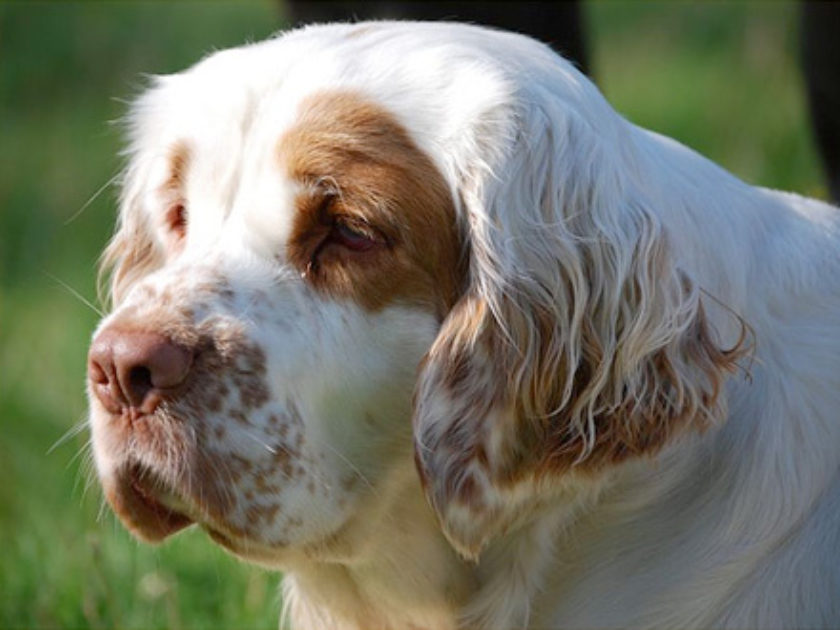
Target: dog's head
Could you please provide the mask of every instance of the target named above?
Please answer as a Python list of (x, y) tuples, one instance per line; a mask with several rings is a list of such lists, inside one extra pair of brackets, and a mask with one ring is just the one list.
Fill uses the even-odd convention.
[(372, 519), (371, 505), (389, 500), (389, 482), (416, 465), (413, 484), (424, 489), (446, 535), (464, 555), (473, 555), (567, 480), (589, 477), (627, 458), (653, 453), (688, 427), (703, 427), (718, 413), (720, 381), (735, 356), (720, 350), (704, 318), (699, 288), (673, 261), (662, 227), (634, 177), (629, 129), (582, 76), (548, 49), (526, 38), (462, 25), (380, 24), (313, 27), (265, 43), (215, 54), (182, 74), (160, 78), (136, 103), (129, 118), (131, 139), (118, 230), (105, 255), (114, 309), (95, 333), (88, 366), (95, 461), (107, 498), (127, 526), (141, 538), (156, 541), (196, 520), (226, 547), (255, 560), (270, 561), (288, 550), (316, 546)]

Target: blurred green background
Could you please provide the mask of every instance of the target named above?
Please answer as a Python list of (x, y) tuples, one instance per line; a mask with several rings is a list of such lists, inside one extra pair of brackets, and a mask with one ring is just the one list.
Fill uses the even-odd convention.
[[(285, 26), (282, 8), (277, 2), (218, 2), (156, 2), (0, 3), (0, 424), (0, 627), (125, 628), (276, 628), (279, 611), (278, 576), (235, 561), (197, 532), (185, 532), (157, 549), (137, 544), (124, 532), (103, 504), (89, 465), (84, 388), (86, 346), (95, 323), (95, 265), (112, 229), (116, 191), (108, 183), (121, 168), (119, 120), (131, 98), (143, 87), (143, 73), (167, 73), (186, 67), (211, 50), (262, 38)], [(595, 78), (616, 108), (634, 122), (679, 139), (752, 183), (823, 197), (827, 194), (813, 148), (798, 63), (797, 9), (794, 3), (639, 3), (590, 2), (586, 6)]]

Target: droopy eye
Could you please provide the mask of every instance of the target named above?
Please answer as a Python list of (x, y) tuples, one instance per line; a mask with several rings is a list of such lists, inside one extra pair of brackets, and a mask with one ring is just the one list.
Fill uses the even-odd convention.
[(329, 240), (334, 243), (355, 252), (364, 252), (385, 244), (384, 238), (379, 235), (371, 228), (367, 226), (363, 226), (351, 225), (343, 221), (336, 221), (333, 226), (330, 233)]
[(177, 202), (169, 207), (166, 213), (165, 219), (167, 228), (179, 238), (183, 238), (186, 232), (188, 215), (186, 207), (183, 202)]
[(328, 227), (328, 232), (314, 252), (306, 267), (305, 275), (318, 270), (323, 257), (337, 253), (344, 252), (351, 257), (355, 255), (360, 255), (386, 247), (390, 244), (386, 238), (380, 231), (359, 219), (339, 215), (331, 218)]

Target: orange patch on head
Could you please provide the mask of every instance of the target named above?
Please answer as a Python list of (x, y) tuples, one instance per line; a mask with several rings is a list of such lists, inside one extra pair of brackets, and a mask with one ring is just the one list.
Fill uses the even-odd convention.
[(371, 311), (399, 301), (432, 307), (441, 317), (453, 306), (465, 276), (454, 204), (447, 184), (429, 157), (414, 143), (406, 129), (385, 109), (352, 92), (322, 92), (303, 100), (296, 124), (281, 138), (278, 148), (280, 161), (288, 176), (301, 186), (291, 233), (286, 252), (288, 260), (300, 270), (315, 287), (335, 296), (353, 299)]
[(186, 145), (182, 143), (177, 143), (170, 151), (168, 162), (168, 176), (163, 186), (164, 189), (178, 194), (182, 193), (185, 176), (190, 156), (189, 151)]
[(187, 208), (184, 189), (186, 173), (190, 156), (186, 145), (179, 143), (172, 148), (168, 160), (168, 176), (161, 189), (167, 203), (167, 208), (163, 218), (165, 230), (173, 240), (172, 249), (179, 249), (186, 234), (187, 226)]

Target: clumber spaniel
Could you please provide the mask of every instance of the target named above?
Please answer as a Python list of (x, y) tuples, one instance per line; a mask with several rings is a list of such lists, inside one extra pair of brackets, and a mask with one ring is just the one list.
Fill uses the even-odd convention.
[(824, 203), (748, 186), (682, 145), (630, 124), (614, 112), (591, 83), (550, 49), (525, 37), (466, 25), (382, 22), (308, 27), (265, 42), (214, 54), (183, 73), (158, 78), (130, 111), (130, 145), (117, 232), (105, 255), (114, 309), (95, 333), (88, 364), (95, 462), (107, 499), (128, 528), (142, 540), (158, 541), (194, 522), (236, 556), (285, 571), (285, 602), (294, 628), (431, 629), (662, 627), (840, 627), (840, 212)]

